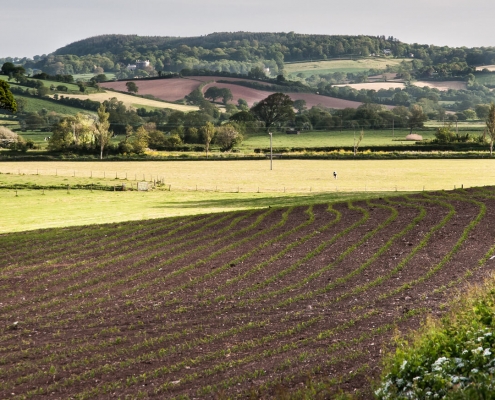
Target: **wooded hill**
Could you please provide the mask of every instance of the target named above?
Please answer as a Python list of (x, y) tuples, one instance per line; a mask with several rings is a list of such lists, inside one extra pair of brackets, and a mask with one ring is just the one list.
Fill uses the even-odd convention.
[(44, 57), (37, 56), (34, 60), (18, 60), (28, 68), (38, 68), (49, 73), (63, 73), (67, 74), (91, 72), (95, 65), (102, 67), (106, 71), (117, 71), (124, 65), (134, 62), (138, 59), (149, 60), (156, 70), (178, 72), (185, 68), (200, 68), (238, 73), (246, 73), (254, 66), (268, 67), (274, 72), (280, 72), (285, 62), (366, 56), (371, 54), (413, 58), (422, 61), (424, 65), (434, 65), (444, 63), (455, 63), (469, 65), (486, 65), (495, 63), (495, 47), (483, 48), (456, 48), (404, 43), (393, 37), (377, 36), (346, 36), (297, 34), (292, 32), (286, 33), (261, 33), (243, 32), (227, 33), (223, 32), (196, 37), (154, 37), (131, 35), (104, 35), (92, 37), (69, 44)]

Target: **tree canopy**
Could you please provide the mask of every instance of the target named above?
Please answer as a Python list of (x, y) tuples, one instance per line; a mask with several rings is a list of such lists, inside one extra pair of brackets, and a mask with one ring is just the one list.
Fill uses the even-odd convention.
[(495, 140), (495, 105), (493, 102), (490, 106), (488, 114), (486, 120), (487, 132), (488, 130), (490, 145), (490, 156), (492, 156), (493, 152), (493, 148)]
[(135, 82), (129, 81), (130, 82), (126, 82), (127, 91), (131, 93), (137, 93), (138, 91), (138, 87)]
[(17, 104), (11, 91), (10, 92), (10, 87), (8, 83), (2, 80), (0, 80), (0, 108), (3, 109), (7, 110), (13, 113), (16, 113), (17, 109)]
[(267, 130), (275, 123), (284, 122), (293, 120), (295, 116), (293, 108), (293, 101), (288, 95), (281, 93), (275, 93), (260, 101), (258, 104), (251, 108), (251, 112), (256, 118), (264, 123)]

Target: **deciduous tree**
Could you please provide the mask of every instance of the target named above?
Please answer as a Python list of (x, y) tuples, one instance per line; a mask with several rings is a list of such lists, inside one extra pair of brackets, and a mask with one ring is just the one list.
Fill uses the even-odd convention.
[(275, 93), (260, 101), (258, 104), (251, 108), (251, 113), (260, 121), (264, 122), (267, 132), (271, 126), (276, 123), (289, 121), (294, 119), (295, 115), (293, 109), (293, 102), (288, 95), (281, 93)]
[(127, 91), (131, 93), (138, 93), (138, 87), (135, 83), (135, 82), (130, 81), (126, 83)]
[(149, 139), (149, 135), (145, 128), (142, 126), (136, 130), (131, 142), (134, 153), (138, 154), (142, 154), (148, 146)]
[(226, 124), (218, 128), (215, 137), (215, 143), (219, 145), (221, 151), (229, 151), (233, 149), (237, 145), (241, 143), (243, 139), (243, 137), (234, 126), (230, 124)]
[(486, 120), (486, 124), (490, 143), (490, 156), (494, 155), (493, 154), (493, 148), (495, 140), (495, 104), (491, 103), (488, 115)]
[(424, 123), (428, 118), (427, 117), (424, 113), (422, 107), (418, 105), (413, 105), (410, 109), (410, 115), (407, 124), (410, 129), (411, 134), (414, 128), (419, 128), (423, 127)]
[(214, 137), (215, 133), (215, 128), (212, 122), (207, 122), (201, 129), (200, 131), (203, 139), (204, 145), (205, 143), (206, 158), (208, 158), (208, 153), (210, 144), (212, 141)]
[(4, 109), (14, 113), (17, 111), (17, 104), (10, 90), (10, 87), (8, 83), (2, 80), (0, 80), (0, 109)]
[(109, 129), (110, 126), (109, 119), (110, 114), (106, 110), (105, 105), (102, 104), (98, 109), (98, 119), (95, 125), (95, 136), (100, 149), (100, 159), (103, 159), (103, 152), (105, 148), (109, 143), (112, 136), (112, 132)]

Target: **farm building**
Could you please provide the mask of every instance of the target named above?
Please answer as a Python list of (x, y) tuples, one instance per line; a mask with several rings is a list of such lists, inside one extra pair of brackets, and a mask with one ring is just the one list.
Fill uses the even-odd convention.
[(137, 69), (143, 69), (150, 66), (150, 64), (149, 60), (144, 61), (136, 60), (136, 63), (134, 64), (128, 64), (126, 68), (129, 71), (133, 71)]

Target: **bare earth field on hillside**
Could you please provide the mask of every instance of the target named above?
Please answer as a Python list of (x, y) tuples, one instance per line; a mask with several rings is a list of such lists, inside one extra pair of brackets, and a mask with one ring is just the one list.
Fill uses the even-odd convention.
[(495, 210), (494, 187), (344, 203), (244, 211), (117, 224), (0, 235), (0, 317), (4, 324), (0, 334), (0, 398), (17, 399), (47, 395), (57, 398), (211, 398), (271, 398), (283, 387), (294, 392), (304, 387), (309, 375), (316, 390), (325, 390), (329, 399), (340, 389), (371, 398), (369, 379), (378, 377), (382, 349), (397, 329), (404, 332), (417, 327), (428, 315), (439, 316), (445, 311), (444, 302), (469, 282), (478, 282), (495, 268), (495, 225), (490, 222)]
[[(200, 86), (201, 82), (193, 79), (182, 79), (179, 78), (175, 79), (146, 80), (138, 81), (134, 81), (139, 90), (138, 93), (143, 95), (145, 94), (149, 94), (166, 101), (177, 101), (182, 99)], [(101, 84), (102, 87), (109, 88), (120, 91), (125, 92), (127, 91), (126, 84), (127, 81), (121, 81), (117, 82), (105, 82)]]
[(448, 91), (449, 89), (460, 90), (466, 90), (466, 83), (461, 81), (441, 81), (437, 82), (431, 81), (416, 81), (411, 84), (420, 87), (428, 87), (437, 89), (440, 91)]
[[(329, 108), (341, 109), (346, 108), (358, 108), (362, 103), (354, 101), (346, 100), (309, 93), (285, 93), (290, 96), (292, 100), (305, 100), (308, 108), (320, 105)], [(234, 84), (220, 83), (212, 83), (207, 85), (203, 89), (205, 92), (209, 87), (214, 86), (221, 88), (227, 88), (231, 90), (233, 97), (233, 102), (236, 103), (239, 98), (246, 100), (250, 107), (254, 103), (262, 100), (275, 92), (264, 91), (250, 88)]]
[[(237, 103), (239, 98), (246, 100), (250, 106), (259, 101), (274, 93), (275, 92), (255, 89), (230, 83), (220, 83), (217, 81), (247, 81), (239, 78), (229, 78), (208, 76), (206, 77), (190, 77), (186, 79), (182, 78), (144, 81), (135, 81), (139, 89), (139, 94), (151, 94), (158, 98), (169, 101), (173, 101), (181, 99), (199, 87), (201, 83), (209, 81), (215, 81), (203, 87), (203, 94), (210, 86), (215, 86), (221, 88), (227, 88), (231, 90), (233, 97), (232, 103)], [(335, 98), (315, 94), (299, 93), (287, 93), (294, 100), (302, 99), (306, 100), (308, 107), (319, 105), (330, 108), (340, 109), (349, 107), (356, 108), (363, 103)], [(102, 84), (103, 87), (111, 88), (118, 90), (126, 91), (125, 82), (107, 82)], [(269, 83), (255, 81), (261, 84), (269, 85)]]

